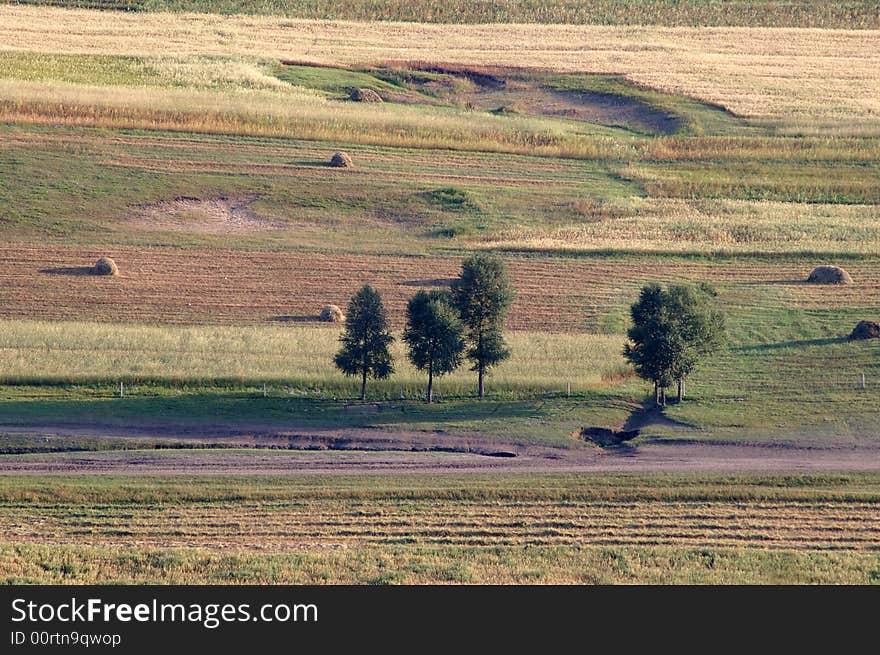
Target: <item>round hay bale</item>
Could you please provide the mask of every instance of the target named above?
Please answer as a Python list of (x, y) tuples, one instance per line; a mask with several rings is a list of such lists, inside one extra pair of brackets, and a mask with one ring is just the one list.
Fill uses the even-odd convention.
[(853, 281), (850, 275), (843, 269), (837, 266), (823, 265), (813, 269), (807, 280), (808, 283), (819, 284), (852, 284)]
[(341, 152), (335, 152), (330, 161), (330, 166), (335, 167), (348, 168), (354, 166), (351, 158), (348, 154)]
[(114, 260), (108, 257), (100, 257), (92, 268), (91, 271), (94, 275), (113, 276), (118, 274), (118, 267)]
[(850, 340), (856, 340), (880, 338), (880, 323), (865, 320), (861, 320), (857, 325), (852, 332), (849, 337)]
[(374, 103), (383, 103), (383, 98), (375, 91), (368, 88), (353, 88), (350, 93), (350, 100), (357, 102)]
[(345, 317), (341, 309), (337, 305), (329, 304), (323, 307), (320, 315), (320, 319), (327, 322), (338, 323), (345, 321)]

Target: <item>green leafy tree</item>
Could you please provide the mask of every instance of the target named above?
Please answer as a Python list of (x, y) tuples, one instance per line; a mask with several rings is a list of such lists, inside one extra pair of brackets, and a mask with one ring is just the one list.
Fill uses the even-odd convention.
[(463, 330), (460, 318), (452, 304), (451, 295), (447, 292), (437, 290), (429, 292), (420, 289), (409, 301), (407, 309), (407, 323), (402, 339), (407, 343), (409, 359), (417, 369), (428, 373), (426, 399), (429, 404), (433, 399), (433, 380), (435, 375), (439, 377), (454, 370), (460, 365), (464, 348)]
[(674, 325), (673, 330), (679, 343), (679, 350), (672, 366), (672, 376), (678, 383), (677, 397), (678, 403), (684, 399), (686, 388), (686, 380), (696, 367), (701, 359), (715, 352), (723, 345), (725, 332), (725, 323), (723, 315), (715, 306), (714, 299), (717, 294), (713, 288), (705, 283), (697, 286), (689, 285), (671, 285), (667, 291), (666, 309), (669, 319)]
[(481, 253), (467, 258), (463, 263), (460, 275), (452, 284), (452, 296), (465, 328), (468, 345), (467, 357), (473, 364), (471, 370), (478, 372), (478, 396), (484, 398), (484, 379), (489, 369), (509, 357), (510, 352), (502, 336), (503, 323), (513, 300), (513, 292), (503, 260), (495, 254)]
[(624, 349), (624, 356), (632, 365), (639, 376), (653, 383), (655, 404), (663, 404), (665, 400), (665, 389), (671, 384), (672, 378), (671, 366), (674, 346), (670, 343), (671, 337), (671, 326), (665, 319), (664, 312), (665, 294), (658, 284), (650, 284), (643, 287), (637, 300), (630, 309), (632, 324), (627, 333), (629, 340)]
[(361, 375), (361, 386), (360, 399), (365, 400), (367, 378), (382, 379), (389, 377), (394, 371), (392, 357), (388, 349), (394, 338), (390, 333), (386, 313), (382, 304), (380, 293), (366, 284), (351, 299), (346, 316), (345, 329), (339, 340), (343, 345), (334, 358), (336, 367), (349, 376)]
[(713, 306), (715, 291), (708, 286), (672, 285), (665, 292), (657, 283), (643, 286), (638, 300), (631, 308), (632, 325), (628, 331), (629, 343), (625, 346), (624, 355), (643, 379), (653, 382), (655, 403), (663, 406), (666, 401), (666, 391), (673, 383), (678, 382), (678, 401), (684, 400), (685, 382), (703, 357), (717, 350), (723, 342), (724, 322), (722, 314)]

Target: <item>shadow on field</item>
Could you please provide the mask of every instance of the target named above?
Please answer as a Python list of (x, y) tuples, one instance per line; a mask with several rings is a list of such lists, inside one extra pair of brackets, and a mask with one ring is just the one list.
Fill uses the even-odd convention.
[(732, 348), (733, 351), (747, 352), (752, 351), (762, 351), (813, 346), (822, 346), (848, 342), (847, 337), (837, 337), (835, 338), (828, 338), (780, 342), (776, 343), (741, 346)]
[(699, 427), (667, 416), (663, 407), (654, 406), (653, 400), (648, 400), (643, 405), (632, 412), (625, 423), (622, 429), (624, 431), (640, 431), (647, 427), (658, 425), (663, 426), (676, 427), (690, 429), (699, 429)]
[(329, 160), (316, 161), (312, 160), (303, 160), (299, 161), (293, 161), (287, 162), (287, 166), (314, 167), (325, 168), (330, 167)]
[(403, 286), (420, 287), (450, 286), (457, 278), (436, 278), (432, 279), (414, 280), (400, 282), (399, 284)]
[(92, 271), (92, 267), (88, 266), (82, 266), (80, 267), (63, 267), (42, 269), (38, 272), (53, 275), (63, 275), (74, 276), (91, 275)]
[[(149, 395), (114, 397), (109, 394), (103, 398), (61, 400), (47, 399), (3, 402), (0, 408), (0, 433), (3, 427), (69, 427), (119, 430), (121, 434), (170, 431), (178, 436), (191, 431), (201, 436), (259, 429), (352, 428), (371, 428), (412, 424), (414, 429), (464, 421), (502, 421), (517, 418), (542, 418), (545, 414), (535, 403), (526, 401), (481, 402), (476, 400), (447, 401), (429, 405), (417, 400), (360, 402), (349, 398), (306, 398), (286, 395), (263, 397), (261, 389), (253, 392), (187, 393), (173, 396)], [(445, 431), (437, 427), (433, 432), (440, 433)]]
[(315, 314), (316, 315), (281, 315), (273, 316), (269, 319), (276, 322), (289, 323), (297, 323), (320, 322), (321, 320), (319, 315)]
[(804, 286), (810, 284), (804, 279), (771, 279), (769, 280), (759, 280), (743, 281), (739, 283), (745, 286), (759, 286), (770, 285), (793, 286)]

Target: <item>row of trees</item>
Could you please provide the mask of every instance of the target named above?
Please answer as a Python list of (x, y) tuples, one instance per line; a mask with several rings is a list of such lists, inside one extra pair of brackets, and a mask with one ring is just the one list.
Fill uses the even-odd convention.
[[(485, 388), (485, 376), (491, 368), (509, 357), (510, 353), (502, 335), (503, 324), (513, 298), (513, 292), (503, 260), (493, 254), (476, 254), (464, 260), (460, 274), (448, 290), (418, 291), (408, 302), (403, 340), (407, 345), (409, 359), (415, 367), (428, 375), (426, 402), (432, 402), (434, 378), (452, 372), (467, 358), (478, 375), (478, 396), (483, 399)], [(353, 297), (348, 307), (345, 329), (340, 338), (341, 348), (334, 358), (335, 364), (344, 375), (361, 377), (361, 399), (365, 399), (367, 378), (384, 379), (394, 373), (394, 363), (389, 348), (394, 341), (379, 292), (366, 284)]]
[[(428, 375), (426, 398), (429, 403), (433, 400), (434, 379), (457, 369), (466, 358), (478, 378), (478, 396), (484, 398), (486, 376), (491, 368), (509, 357), (510, 351), (502, 335), (503, 324), (513, 298), (513, 292), (503, 261), (494, 254), (477, 254), (465, 259), (459, 276), (448, 290), (418, 291), (408, 302), (403, 338), (411, 364)], [(665, 405), (667, 389), (677, 383), (677, 401), (684, 400), (687, 379), (701, 358), (717, 350), (723, 344), (724, 318), (714, 305), (715, 290), (708, 285), (670, 285), (665, 289), (655, 283), (642, 287), (638, 300), (631, 307), (632, 322), (623, 354), (640, 377), (653, 383), (655, 404)], [(394, 363), (389, 348), (394, 341), (379, 292), (365, 284), (349, 303), (344, 333), (340, 336), (341, 346), (334, 363), (345, 375), (361, 377), (361, 400), (365, 398), (368, 378), (387, 379), (394, 371)]]
[(666, 290), (654, 283), (642, 287), (639, 298), (631, 307), (632, 325), (628, 331), (629, 343), (625, 346), (624, 355), (640, 377), (653, 383), (655, 404), (666, 405), (666, 389), (677, 383), (677, 398), (679, 402), (684, 399), (687, 378), (693, 371), (701, 358), (718, 350), (723, 342), (725, 326), (723, 316), (714, 305), (715, 290), (710, 285), (670, 285)]

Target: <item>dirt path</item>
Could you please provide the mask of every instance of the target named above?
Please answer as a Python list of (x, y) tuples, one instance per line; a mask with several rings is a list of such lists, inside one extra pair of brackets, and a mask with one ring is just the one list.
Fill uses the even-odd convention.
[(570, 447), (539, 446), (429, 432), (388, 432), (376, 430), (313, 430), (292, 432), (232, 431), (219, 427), (177, 434), (171, 426), (161, 429), (143, 427), (120, 434), (119, 430), (81, 427), (54, 428), (45, 426), (2, 430), (6, 433), (47, 434), (48, 444), (56, 436), (171, 439), (193, 445), (216, 445), (214, 449), (175, 448), (148, 450), (59, 452), (0, 456), (0, 474), (69, 474), (73, 473), (207, 475), (230, 474), (311, 474), (410, 473), (564, 472), (574, 473), (647, 472), (684, 472), (755, 473), (828, 471), (849, 472), (880, 472), (880, 444), (845, 447), (800, 446), (784, 443), (769, 444), (717, 442), (690, 440), (647, 440), (630, 447), (605, 450), (573, 441)]

